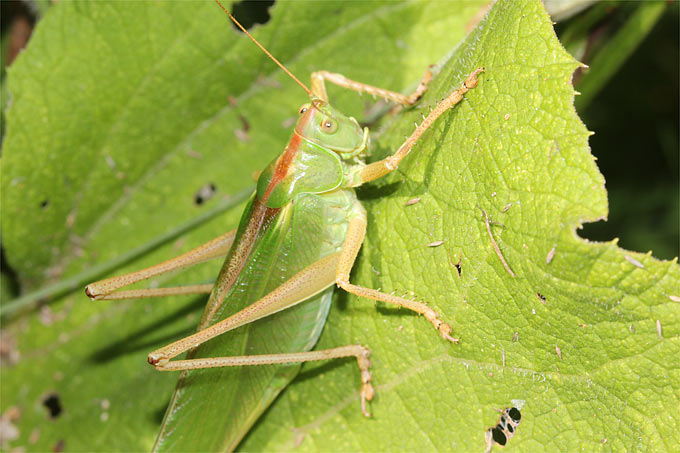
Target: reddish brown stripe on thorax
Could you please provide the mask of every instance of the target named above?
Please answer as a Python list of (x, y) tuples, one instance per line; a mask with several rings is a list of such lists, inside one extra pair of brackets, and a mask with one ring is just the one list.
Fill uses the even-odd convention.
[(275, 170), (262, 198), (262, 203), (266, 203), (273, 190), (287, 174), (302, 141), (301, 137), (295, 132), (284, 152), (278, 159)]

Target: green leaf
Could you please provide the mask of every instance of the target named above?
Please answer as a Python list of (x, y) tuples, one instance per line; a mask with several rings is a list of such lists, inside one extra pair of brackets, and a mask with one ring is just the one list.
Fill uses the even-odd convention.
[[(240, 445), (243, 450), (483, 450), (485, 430), (499, 419), (495, 410), (523, 401), (521, 425), (508, 447), (526, 450), (672, 449), (678, 444), (680, 279), (678, 264), (619, 249), (615, 243), (587, 243), (574, 234), (579, 224), (607, 216), (606, 191), (587, 144), (587, 131), (574, 112), (570, 76), (578, 64), (560, 46), (539, 1), (500, 1), (446, 64), (418, 107), (399, 116), (374, 141), (376, 158), (393, 152), (425, 112), (480, 65), (487, 67), (478, 87), (433, 126), (396, 173), (359, 191), (369, 213), (369, 233), (352, 276), (353, 282), (387, 291), (412, 291), (452, 323), (460, 345), (445, 344), (426, 321), (404, 311), (337, 293), (318, 349), (359, 342), (371, 347), (376, 394), (370, 421), (360, 415), (357, 366), (349, 360), (307, 365)], [(290, 131), (280, 124), (294, 115), (305, 96), (244, 39), (238, 39), (213, 3), (158, 2), (98, 4), (59, 2), (46, 16), (27, 50), (10, 70), (11, 106), (2, 163), (3, 238), (9, 260), (27, 288), (72, 275), (141, 245), (208, 209), (216, 199), (196, 207), (193, 196), (204, 184), (214, 182), (221, 196), (251, 185), (250, 176), (281, 150)], [(10, 445), (45, 451), (63, 439), (67, 450), (149, 450), (177, 376), (157, 372), (144, 363), (147, 352), (191, 332), (204, 299), (91, 303), (75, 292), (38, 314), (24, 317), (4, 331), (19, 345), (20, 361), (2, 368), (2, 413), (11, 405), (21, 408), (20, 437)], [(300, 77), (315, 69), (328, 69), (370, 83), (407, 92), (427, 66), (455, 48), (478, 7), (468, 4), (458, 17), (442, 13), (441, 2), (424, 8), (419, 3), (321, 4), (306, 2), (276, 5), (270, 22), (256, 36)], [(234, 226), (239, 213), (235, 210), (195, 230), (184, 240), (147, 255), (116, 273), (142, 267), (182, 251)], [(365, 104), (354, 95), (332, 90), (334, 104), (361, 118)], [(210, 266), (155, 283), (211, 281), (217, 266)], [(41, 400), (56, 391), (65, 410), (55, 421), (48, 421)], [(494, 250), (479, 208), (490, 214), (492, 235), (517, 278), (510, 277)], [(243, 139), (242, 115), (249, 124), (247, 143)]]
[[(357, 372), (352, 364), (308, 364), (241, 446), (246, 451), (275, 450), (445, 450), (478, 451), (484, 448), (484, 430), (499, 420), (495, 409), (523, 402), (522, 422), (509, 447), (521, 450), (672, 449), (677, 444), (680, 349), (678, 339), (680, 274), (676, 261), (666, 262), (617, 248), (616, 243), (587, 243), (574, 233), (581, 223), (606, 217), (606, 191), (587, 144), (588, 132), (575, 114), (570, 76), (578, 65), (561, 47), (539, 2), (499, 1), (485, 22), (465, 41), (419, 106), (433, 105), (479, 64), (487, 67), (480, 83), (447, 118), (439, 120), (396, 175), (362, 192), (369, 211), (369, 233), (353, 277), (356, 283), (389, 291), (411, 290), (438, 309), (445, 319), (453, 319), (461, 344), (453, 347), (441, 341), (424, 320), (387, 307), (338, 294), (318, 348), (361, 341), (372, 348), (377, 397), (372, 407), (374, 419), (367, 422), (358, 416)], [(395, 149), (421, 114), (420, 110), (399, 118), (378, 144), (382, 155)], [(511, 278), (494, 251), (479, 207), (504, 226), (491, 225), (495, 240), (518, 278)], [(435, 241), (445, 241), (438, 247), (425, 246)], [(417, 196), (418, 204), (404, 205)]]
[[(37, 28), (29, 47), (9, 70), (11, 101), (2, 162), (3, 243), (9, 262), (22, 280), (24, 295), (47, 284), (81, 280), (95, 265), (114, 266), (120, 256), (165, 236), (220, 203), (219, 199), (253, 186), (251, 176), (281, 151), (291, 131), (287, 124), (307, 96), (244, 37), (237, 33), (214, 2), (60, 2), (51, 9)], [(78, 290), (37, 313), (29, 314), (6, 327), (7, 344), (16, 343), (22, 359), (2, 371), (2, 411), (12, 405), (21, 409), (20, 436), (12, 445), (47, 451), (62, 439), (69, 450), (150, 450), (178, 375), (157, 372), (145, 363), (147, 352), (190, 333), (195, 328), (204, 298), (92, 303)], [(427, 66), (443, 58), (479, 17), (480, 5), (471, 3), (442, 7), (405, 3), (326, 3), (284, 3), (273, 8), (271, 23), (256, 29), (256, 36), (303, 80), (315, 68), (336, 71), (366, 82), (403, 91), (413, 88)], [(189, 235), (118, 269), (116, 274), (144, 267), (188, 249), (234, 227), (240, 214), (237, 209), (192, 231)], [(175, 276), (156, 279), (151, 284), (164, 285), (208, 282), (215, 278), (219, 262)], [(334, 89), (330, 94), (359, 119), (373, 102)], [(50, 421), (41, 400), (50, 392), (58, 393), (64, 413)], [(195, 204), (195, 193), (211, 182), (218, 188), (214, 198), (200, 205)], [(40, 431), (36, 441), (28, 440), (36, 427)], [(422, 36), (440, 36), (448, 39), (424, 40)]]

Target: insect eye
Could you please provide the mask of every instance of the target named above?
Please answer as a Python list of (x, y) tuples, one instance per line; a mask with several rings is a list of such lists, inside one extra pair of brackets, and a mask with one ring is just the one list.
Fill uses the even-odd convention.
[(299, 114), (301, 115), (308, 111), (310, 107), (310, 104), (308, 103), (306, 103), (302, 105), (299, 110)]
[(337, 124), (336, 122), (329, 119), (323, 119), (320, 125), (323, 131), (328, 134), (333, 133), (337, 130)]

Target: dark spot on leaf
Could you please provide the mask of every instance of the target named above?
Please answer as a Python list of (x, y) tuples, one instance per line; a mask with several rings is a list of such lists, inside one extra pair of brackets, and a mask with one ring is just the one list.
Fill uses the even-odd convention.
[(6, 279), (7, 286), (3, 288), (4, 293), (3, 297), (8, 297), (8, 300), (15, 296), (19, 291), (19, 281), (18, 276), (15, 270), (9, 265), (5, 255), (4, 247), (0, 244), (0, 263), (2, 263), (2, 266), (0, 266), (0, 271)]
[(250, 129), (250, 125), (246, 117), (242, 115), (239, 115), (239, 119), (241, 123), (242, 127), (234, 131), (236, 136), (239, 141), (246, 142), (250, 141), (250, 137), (248, 133)]
[(514, 420), (517, 424), (521, 419), (521, 413), (517, 408), (513, 407), (508, 410), (508, 414), (512, 420)]
[(500, 418), (497, 427), (501, 429), (505, 429), (507, 424), (507, 419), (505, 414), (502, 414)]
[(242, 115), (239, 115), (239, 118), (242, 124), (242, 129), (244, 132), (248, 132), (250, 129), (250, 125), (246, 117)]
[[(243, 1), (233, 4), (231, 13), (242, 26), (249, 30), (254, 24), (265, 24), (270, 20), (269, 7), (275, 4), (273, 0), (266, 1), (244, 0)], [(240, 32), (242, 31), (234, 24), (234, 27)]]
[(505, 446), (507, 442), (507, 439), (505, 435), (502, 430), (496, 427), (495, 428), (491, 428), (492, 437), (495, 442), (502, 446)]
[(194, 203), (199, 206), (213, 197), (218, 189), (214, 183), (207, 183), (199, 189), (196, 193), (194, 197)]
[(63, 409), (61, 403), (58, 393), (51, 393), (44, 398), (42, 402), (43, 406), (47, 408), (48, 412), (49, 419), (56, 419), (61, 414)]
[(48, 200), (44, 200), (40, 203), (40, 207), (43, 209), (44, 209), (49, 205), (49, 201)]
[(57, 443), (53, 445), (52, 450), (52, 452), (57, 453), (64, 451), (65, 443), (66, 442), (62, 439), (60, 439)]

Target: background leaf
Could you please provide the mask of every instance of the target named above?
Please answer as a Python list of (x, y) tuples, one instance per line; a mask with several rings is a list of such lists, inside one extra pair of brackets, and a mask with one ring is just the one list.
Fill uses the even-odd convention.
[[(90, 269), (93, 264), (105, 263), (162, 235), (211, 208), (221, 196), (253, 185), (250, 173), (260, 169), (282, 149), (291, 131), (287, 124), (307, 97), (244, 37), (235, 32), (222, 11), (213, 2), (63, 2), (54, 7), (39, 26), (29, 48), (10, 69), (12, 100), (2, 163), (3, 239), (8, 259), (21, 278), (24, 291)], [(145, 364), (148, 351), (190, 333), (196, 325), (204, 298), (94, 304), (79, 290), (34, 316), (24, 318), (5, 331), (21, 350), (21, 360), (11, 368), (3, 367), (2, 407), (18, 406), (22, 411), (18, 444), (39, 450), (49, 450), (62, 439), (69, 450), (135, 450), (150, 449), (177, 377), (170, 373), (158, 373)], [(467, 22), (478, 20), (481, 4), (450, 5), (449, 15), (436, 6), (424, 8), (415, 3), (373, 3), (369, 4), (305, 3), (276, 5), (271, 22), (255, 32), (260, 40), (301, 77), (318, 68), (337, 71), (367, 82), (405, 91), (416, 84), (426, 67), (440, 59), (465, 35)], [(119, 273), (149, 265), (196, 245), (236, 225), (240, 212), (236, 209), (173, 243), (115, 272)], [(155, 285), (214, 280), (219, 263), (169, 279), (156, 279)], [(374, 103), (336, 90), (331, 94), (358, 118)], [(42, 399), (51, 391), (59, 395), (64, 412), (47, 425)], [(196, 205), (195, 193), (211, 182), (218, 188), (214, 199)], [(422, 36), (446, 36), (450, 38), (423, 42)], [(40, 431), (36, 443), (28, 442), (35, 427)], [(349, 45), (365, 51), (346, 52)]]
[[(660, 2), (599, 2), (581, 15), (559, 25), (557, 31), (561, 41), (570, 53), (590, 67), (586, 70), (580, 69), (574, 75), (575, 89), (584, 94), (575, 98), (577, 110), (590, 129), (597, 132), (589, 141), (601, 172), (606, 175), (609, 204), (608, 221), (585, 225), (579, 236), (599, 241), (619, 237), (621, 246), (631, 250), (654, 250), (654, 256), (668, 259), (677, 256), (679, 248), (680, 215), (678, 211), (678, 136), (679, 110), (675, 103), (662, 100), (678, 99), (678, 23), (676, 19), (680, 4)], [(639, 47), (626, 62), (622, 63), (634, 47)], [(592, 100), (584, 109), (584, 95)]]
[[(613, 243), (588, 244), (573, 233), (578, 224), (607, 215), (604, 182), (589, 153), (586, 130), (574, 113), (570, 77), (577, 63), (563, 51), (539, 2), (500, 2), (442, 71), (418, 109), (396, 118), (374, 146), (379, 156), (393, 151), (424, 110), (453, 88), (477, 65), (487, 66), (480, 84), (455, 111), (439, 121), (396, 174), (359, 192), (369, 211), (369, 233), (353, 277), (358, 283), (387, 290), (410, 290), (437, 308), (463, 340), (459, 346), (445, 345), (422, 318), (338, 293), (319, 347), (359, 342), (371, 346), (378, 396), (372, 405), (374, 420), (364, 420), (358, 409), (358, 375), (350, 361), (308, 365), (241, 445), (246, 450), (313, 449), (482, 449), (484, 430), (498, 419), (494, 409), (524, 400), (522, 423), (509, 448), (539, 449), (612, 448), (667, 449), (678, 443), (678, 304), (672, 300), (680, 279), (677, 264), (621, 250)], [(249, 175), (277, 153), (289, 132), (281, 124), (301, 103), (300, 92), (242, 39), (238, 44), (213, 4), (153, 3), (100, 5), (61, 3), (49, 12), (30, 48), (10, 70), (12, 99), (3, 159), (3, 233), (9, 259), (27, 284), (44, 282), (46, 268), (65, 276), (131, 249), (201, 211), (192, 197), (206, 182), (215, 182), (221, 195), (250, 184)], [(202, 300), (90, 304), (80, 293), (10, 327), (23, 355), (14, 368), (3, 367), (2, 405), (22, 408), (18, 445), (42, 451), (64, 438), (67, 449), (148, 450), (175, 378), (143, 366), (145, 352), (189, 332)], [(407, 91), (426, 67), (456, 45), (464, 30), (460, 17), (449, 23), (439, 6), (425, 9), (413, 4), (353, 4), (334, 15), (332, 6), (304, 3), (304, 15), (296, 4), (276, 5), (271, 24), (260, 30), (263, 43), (300, 75), (322, 67), (363, 81)], [(131, 267), (137, 268), (196, 244), (235, 223), (236, 211), (192, 233), (183, 243), (144, 257)], [(478, 206), (503, 225), (491, 230), (518, 278), (512, 280), (494, 254)], [(58, 392), (65, 411), (48, 425), (40, 399), (51, 391)], [(353, 95), (332, 91), (331, 100), (354, 115), (361, 114), (365, 104)], [(212, 278), (214, 267), (177, 277), (182, 283)], [(250, 142), (239, 142), (234, 131), (243, 129), (242, 114), (250, 125)], [(348, 31), (355, 52), (347, 52), (346, 40), (325, 40)], [(310, 48), (287, 45), (302, 33)], [(479, 10), (471, 4), (461, 17), (471, 18)], [(34, 428), (40, 429), (36, 444), (28, 443)], [(416, 196), (422, 201), (407, 208), (403, 204)], [(445, 241), (439, 248), (424, 247), (435, 240)], [(259, 72), (275, 75), (257, 83)], [(460, 259), (461, 277), (453, 265)], [(347, 31), (340, 23), (356, 24)]]

